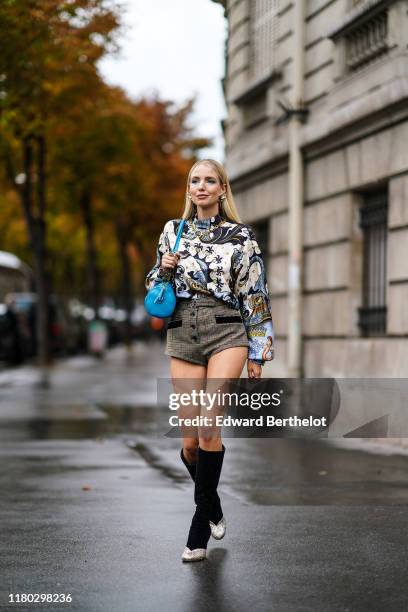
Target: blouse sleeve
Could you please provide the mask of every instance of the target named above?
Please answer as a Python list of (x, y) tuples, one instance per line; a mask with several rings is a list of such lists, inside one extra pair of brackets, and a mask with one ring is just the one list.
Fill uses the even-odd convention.
[(151, 271), (147, 275), (145, 281), (145, 287), (147, 291), (151, 289), (157, 282), (164, 280), (170, 280), (172, 273), (172, 269), (164, 269), (160, 267), (161, 259), (163, 255), (171, 250), (170, 248), (168, 234), (167, 230), (169, 226), (166, 224), (160, 236), (157, 248), (156, 255), (156, 262), (154, 266)]
[(261, 364), (274, 358), (274, 346), (275, 336), (273, 326), (270, 301), (264, 265), (260, 249), (252, 230), (248, 228), (247, 234), (241, 252), (237, 254), (237, 260), (238, 268), (236, 273), (235, 294), (239, 299), (240, 310), (246, 330), (249, 343), (248, 359)]

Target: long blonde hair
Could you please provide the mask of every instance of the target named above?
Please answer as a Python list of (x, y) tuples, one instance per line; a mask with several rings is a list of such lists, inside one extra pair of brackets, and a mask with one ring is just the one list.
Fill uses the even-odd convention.
[(226, 220), (238, 223), (242, 223), (237, 210), (232, 193), (228, 176), (223, 166), (215, 160), (211, 159), (203, 159), (198, 161), (193, 165), (188, 174), (184, 209), (182, 214), (182, 218), (187, 220), (193, 218), (196, 212), (196, 206), (188, 196), (189, 192), (189, 187), (192, 175), (196, 167), (202, 164), (209, 164), (217, 174), (220, 184), (226, 186), (225, 199), (222, 199), (219, 203), (219, 215)]

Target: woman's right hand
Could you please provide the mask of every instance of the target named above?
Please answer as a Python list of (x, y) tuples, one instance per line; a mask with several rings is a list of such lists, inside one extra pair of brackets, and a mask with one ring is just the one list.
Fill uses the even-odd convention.
[(174, 269), (177, 265), (180, 258), (180, 254), (178, 253), (177, 253), (170, 252), (163, 255), (161, 261), (161, 267), (163, 268)]

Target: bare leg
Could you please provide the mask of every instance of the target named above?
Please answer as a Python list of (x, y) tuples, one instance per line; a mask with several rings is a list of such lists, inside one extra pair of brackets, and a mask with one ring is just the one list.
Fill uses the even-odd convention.
[[(204, 388), (206, 379), (207, 370), (205, 366), (198, 365), (173, 357), (171, 357), (170, 370), (175, 390), (180, 391), (180, 385), (183, 385), (182, 392), (190, 392), (196, 387)], [(183, 430), (187, 433), (183, 438), (183, 454), (187, 462), (191, 464), (196, 463), (197, 459), (197, 453), (199, 442), (198, 429), (196, 435), (192, 435), (192, 428), (190, 427)], [(187, 409), (183, 411), (187, 415), (188, 407), (183, 407)], [(182, 383), (185, 379), (187, 387)], [(197, 414), (200, 414), (200, 410), (198, 407)], [(182, 415), (179, 410), (179, 416), (184, 416)], [(190, 417), (191, 411), (188, 415)]]
[[(247, 358), (248, 351), (246, 347), (232, 347), (219, 352), (212, 356), (209, 360), (207, 366), (207, 386), (206, 391), (209, 393), (214, 393), (223, 385), (223, 381), (240, 377)], [(219, 427), (209, 429), (203, 429), (199, 430), (199, 444), (202, 449), (209, 451), (222, 451), (221, 428)], [(206, 411), (205, 407), (201, 414), (205, 414)], [(220, 407), (222, 413), (224, 407)]]
[(241, 346), (226, 349), (212, 355), (207, 364), (207, 379), (220, 378), (240, 378), (244, 366), (247, 359), (248, 351), (247, 347)]

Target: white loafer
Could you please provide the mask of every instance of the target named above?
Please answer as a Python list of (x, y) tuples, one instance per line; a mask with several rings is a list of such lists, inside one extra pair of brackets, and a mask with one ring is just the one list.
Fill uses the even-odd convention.
[(222, 539), (225, 535), (226, 531), (226, 521), (225, 517), (221, 517), (223, 518), (216, 524), (210, 521), (211, 534), (214, 539), (218, 540)]
[(195, 549), (191, 550), (187, 547), (185, 547), (185, 548), (182, 555), (182, 561), (185, 562), (191, 562), (200, 561), (206, 559), (206, 549), (200, 548)]

